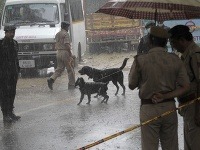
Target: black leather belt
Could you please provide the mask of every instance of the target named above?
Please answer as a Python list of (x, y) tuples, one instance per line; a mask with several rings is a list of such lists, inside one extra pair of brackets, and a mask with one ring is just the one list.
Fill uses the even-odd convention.
[[(151, 99), (141, 99), (141, 105), (150, 104), (156, 104), (154, 103), (153, 103)], [(173, 98), (171, 99), (166, 99), (158, 103), (170, 102), (171, 101), (175, 101)]]

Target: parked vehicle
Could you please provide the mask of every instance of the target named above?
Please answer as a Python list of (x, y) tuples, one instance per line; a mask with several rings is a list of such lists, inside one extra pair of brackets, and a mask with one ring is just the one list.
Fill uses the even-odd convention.
[(87, 43), (89, 51), (93, 53), (96, 52), (104, 52), (106, 51), (110, 53), (111, 52), (116, 51), (120, 52), (123, 51), (127, 51), (134, 50), (134, 47), (137, 46), (138, 42), (140, 38), (140, 20), (124, 18), (125, 17), (114, 16), (98, 13), (92, 13), (86, 15), (86, 31)]
[[(16, 32), (15, 37), (19, 44), (19, 52), (18, 54), (19, 58), (19, 62), (22, 72), (20, 73), (26, 73), (33, 70), (37, 70), (48, 67), (52, 63), (56, 64), (56, 52), (54, 48), (55, 38), (56, 33), (60, 31), (61, 27), (61, 22), (66, 21), (70, 22), (70, 34), (72, 42), (72, 52), (76, 57), (80, 57), (81, 53), (83, 53), (86, 49), (86, 45), (85, 22), (82, 8), (82, 0), (23, 0), (7, 0), (3, 12), (2, 17), (0, 34), (0, 38), (4, 38), (4, 26), (7, 24), (15, 24), (17, 28)], [(81, 47), (78, 53), (78, 45), (82, 46)]]

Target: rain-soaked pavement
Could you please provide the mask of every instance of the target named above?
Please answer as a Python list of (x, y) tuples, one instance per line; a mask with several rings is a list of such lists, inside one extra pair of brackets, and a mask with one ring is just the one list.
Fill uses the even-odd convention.
[[(66, 73), (55, 81), (53, 92), (49, 90), (46, 83), (46, 78), (33, 78), (29, 79), (24, 78), (19, 80), (17, 90), (17, 94), (15, 102), (15, 112), (22, 117), (20, 121), (9, 125), (3, 124), (2, 118), (2, 114), (0, 114), (0, 150), (73, 150), (84, 146), (128, 128), (138, 124), (139, 122), (139, 109), (140, 103), (137, 90), (132, 91), (127, 88), (128, 82), (127, 78), (131, 62), (124, 70), (125, 84), (126, 88), (126, 96), (121, 96), (122, 89), (120, 86), (118, 97), (114, 95), (116, 89), (110, 81), (108, 88), (109, 88), (108, 93), (109, 97), (108, 104), (101, 103), (101, 98), (97, 99), (93, 97), (90, 105), (86, 105), (87, 97), (85, 97), (82, 103), (78, 106), (80, 95), (79, 89), (71, 90), (67, 90), (67, 82)], [(141, 150), (140, 137), (140, 128), (137, 129), (90, 148), (90, 150)], [(179, 117), (179, 132), (180, 150), (183, 149), (182, 119)], [(83, 77), (87, 80), (86, 76)]]

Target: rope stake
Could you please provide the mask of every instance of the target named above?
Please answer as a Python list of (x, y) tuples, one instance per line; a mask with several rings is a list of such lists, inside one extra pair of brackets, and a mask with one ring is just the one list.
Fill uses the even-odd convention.
[(142, 122), (142, 123), (131, 127), (123, 131), (121, 131), (112, 135), (106, 137), (100, 140), (85, 146), (77, 149), (78, 150), (85, 150), (89, 148), (93, 147), (107, 141), (123, 134), (131, 131), (143, 126), (148, 124), (154, 121), (164, 117), (180, 109), (192, 104), (197, 101), (200, 101), (200, 97), (198, 98), (197, 98), (193, 100), (183, 104), (183, 105), (180, 106), (175, 109), (168, 111), (164, 113), (159, 116), (157, 116), (144, 122)]

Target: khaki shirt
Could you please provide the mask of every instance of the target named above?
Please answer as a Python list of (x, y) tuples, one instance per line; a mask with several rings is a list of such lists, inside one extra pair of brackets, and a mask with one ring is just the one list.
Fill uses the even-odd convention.
[(161, 92), (165, 93), (170, 92), (176, 89), (177, 85), (177, 84), (182, 85), (186, 83), (187, 83), (188, 85), (189, 81), (187, 74), (186, 69), (182, 61), (174, 54), (169, 53), (163, 48), (161, 47), (151, 48), (150, 51), (146, 54), (138, 55), (136, 56), (131, 68), (129, 75), (129, 85), (130, 85), (135, 88), (138, 87), (139, 89), (139, 97), (142, 99), (150, 99), (155, 92)]
[(69, 34), (66, 30), (62, 29), (61, 30), (61, 31), (56, 34), (55, 38), (56, 42), (55, 47), (56, 50), (71, 50), (68, 48), (70, 47), (66, 45), (69, 44), (70, 46), (71, 41), (70, 43), (70, 38)]
[(196, 54), (195, 52), (200, 52), (200, 47), (194, 42), (192, 42), (187, 48), (182, 55), (181, 58), (183, 61), (185, 65), (187, 72), (188, 75), (190, 80), (190, 93), (193, 93), (197, 91), (197, 80), (200, 79), (200, 69), (198, 65), (197, 55), (200, 55), (200, 54)]

